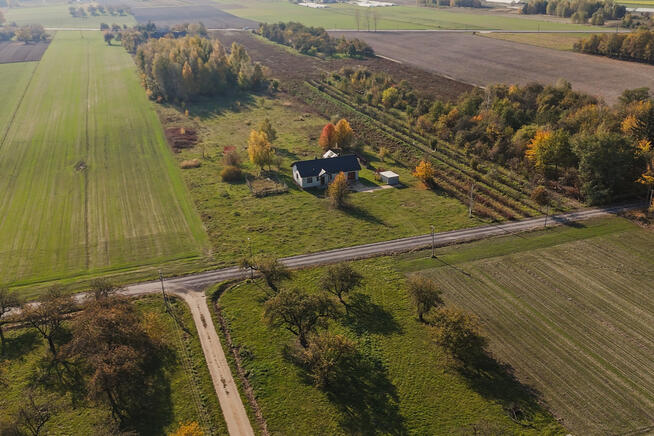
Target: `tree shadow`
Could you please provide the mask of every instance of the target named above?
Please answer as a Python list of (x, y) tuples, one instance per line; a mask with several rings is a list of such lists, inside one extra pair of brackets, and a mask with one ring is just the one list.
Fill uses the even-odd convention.
[(34, 350), (39, 345), (39, 337), (37, 333), (31, 329), (29, 330), (25, 330), (17, 336), (11, 337), (6, 337), (6, 344), (3, 352), (0, 352), (0, 361), (5, 360), (14, 360), (19, 359)]
[(375, 435), (379, 434), (398, 435), (408, 434), (403, 417), (400, 413), (398, 405), (399, 401), (395, 386), (389, 380), (386, 370), (380, 362), (358, 353), (357, 353), (343, 364), (335, 381), (325, 388), (327, 396), (332, 403), (339, 409), (341, 418), (339, 423), (346, 433), (358, 435)]
[(481, 346), (463, 356), (459, 356), (457, 370), (464, 378), (469, 387), (485, 398), (500, 403), (511, 419), (520, 424), (527, 427), (531, 426), (530, 421), (534, 414), (542, 411), (542, 395), (538, 390), (519, 381), (515, 375), (513, 367), (508, 364), (499, 362)]
[(396, 321), (391, 313), (372, 301), (369, 295), (361, 293), (353, 293), (348, 300), (348, 311), (343, 317), (343, 324), (351, 329), (355, 334), (360, 335), (367, 333), (376, 333), (385, 335), (389, 335), (395, 333), (402, 333), (402, 328)]
[(260, 95), (249, 93), (234, 92), (234, 93), (218, 97), (206, 98), (199, 98), (186, 106), (169, 103), (162, 103), (163, 107), (171, 108), (183, 113), (188, 108), (192, 116), (197, 117), (203, 120), (224, 114), (228, 112), (232, 112), (237, 113), (247, 109), (256, 104), (256, 98)]
[(289, 160), (296, 161), (300, 160), (298, 155), (297, 154), (286, 149), (280, 148), (276, 148), (275, 153), (279, 156), (283, 158), (288, 158)]
[(548, 218), (552, 221), (565, 226), (568, 227), (581, 229), (579, 228), (584, 228), (587, 226), (581, 222), (577, 221), (573, 221), (561, 216), (551, 216)]
[(385, 222), (379, 218), (373, 215), (369, 212), (363, 208), (350, 204), (349, 204), (344, 207), (341, 210), (345, 213), (354, 218), (366, 221), (374, 224), (386, 226)]

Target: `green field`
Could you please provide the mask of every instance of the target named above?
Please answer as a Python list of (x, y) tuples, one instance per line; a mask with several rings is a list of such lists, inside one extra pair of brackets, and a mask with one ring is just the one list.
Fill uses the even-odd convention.
[(0, 145), (0, 193), (0, 283), (16, 285), (59, 279), (92, 273), (103, 273), (179, 259), (190, 259), (204, 255), (206, 236), (166, 143), (161, 126), (139, 83), (131, 57), (119, 46), (107, 47), (100, 32), (59, 32), (36, 69), (29, 87), (4, 140)]
[[(36, 24), (41, 24), (46, 27), (63, 28), (82, 28), (91, 29), (95, 28), (99, 29), (101, 23), (125, 25), (132, 25), (136, 24), (134, 17), (130, 15), (121, 16), (117, 15), (106, 15), (90, 16), (77, 18), (70, 15), (69, 8), (71, 5), (66, 3), (58, 4), (48, 3), (50, 4), (30, 5), (24, 5), (19, 7), (5, 8), (2, 9), (7, 22), (16, 22), (17, 25)], [(80, 7), (85, 6), (85, 4), (80, 4), (75, 7)]]
[[(227, 434), (226, 428), (198, 337), (188, 307), (180, 300), (173, 299), (173, 304), (189, 334), (183, 332), (168, 313), (158, 296), (138, 299), (134, 304), (155, 324), (171, 350), (171, 357), (164, 366), (163, 378), (159, 380), (157, 401), (151, 409), (143, 414), (135, 430), (141, 435), (160, 435), (175, 431), (180, 424), (195, 421), (203, 427), (207, 434)], [(32, 329), (19, 329), (8, 332), (8, 346), (5, 354), (0, 356), (0, 369), (5, 369), (3, 375), (8, 382), (7, 386), (0, 385), (0, 418), (5, 419), (15, 412), (29, 386), (33, 384), (40, 370), (41, 360), (49, 354), (46, 344)], [(43, 430), (42, 434), (56, 435), (95, 434), (94, 427), (111, 418), (108, 407), (94, 405), (82, 399), (72, 403), (72, 395), (54, 389), (43, 391), (54, 397), (52, 403), (58, 405), (57, 410)]]
[(582, 39), (590, 37), (593, 33), (543, 33), (495, 33), (479, 34), (480, 36), (520, 43), (558, 50), (569, 51), (573, 51), (573, 44)]
[[(364, 276), (363, 294), (370, 296), (376, 316), (354, 323), (331, 323), (330, 328), (355, 340), (364, 353), (381, 362), (386, 374), (380, 380), (390, 382), (397, 397), (397, 409), (389, 408), (400, 415), (408, 434), (472, 434), (469, 424), (480, 422), (496, 431), (482, 434), (545, 434), (558, 428), (500, 372), (473, 376), (449, 368), (441, 350), (431, 342), (429, 330), (416, 321), (402, 286), (405, 274), (419, 271), (433, 277), (442, 287), (447, 305), (455, 305), (479, 315), (491, 354), (500, 362), (509, 364), (520, 382), (528, 385), (572, 434), (621, 434), (651, 425), (651, 411), (654, 406), (654, 363), (650, 357), (654, 351), (654, 305), (650, 297), (654, 275), (654, 234), (621, 218), (602, 218), (578, 224), (437, 249), (435, 260), (422, 252), (353, 263)], [(262, 321), (263, 284), (245, 284), (224, 293), (219, 302), (263, 410), (271, 432), (294, 428), (297, 435), (348, 433), (346, 406), (307, 384), (299, 371), (283, 357), (281, 350), (294, 337), (282, 329), (270, 329)], [(293, 283), (286, 283), (312, 293), (323, 269), (298, 272)], [(515, 402), (532, 421), (517, 429), (500, 407)], [(358, 411), (366, 410), (365, 403), (348, 404)]]
[(573, 434), (647, 434), (643, 429), (651, 429), (654, 394), (654, 303), (651, 298), (654, 278), (654, 234), (624, 220), (608, 219), (528, 235), (487, 241), (439, 250), (437, 260), (419, 259), (415, 256), (406, 256), (396, 264), (404, 272), (422, 270), (440, 284), (448, 303), (457, 305), (478, 315), (489, 338), (491, 351), (514, 368), (516, 375), (542, 393), (544, 399), (554, 413)]
[[(382, 167), (398, 173), (405, 188), (353, 193), (350, 199), (351, 206), (343, 210), (331, 210), (322, 191), (305, 191), (298, 189), (292, 179), (290, 166), (292, 162), (312, 158), (322, 154), (316, 140), (327, 120), (315, 114), (307, 113), (309, 108), (284, 99), (257, 98), (241, 101), (221, 101), (211, 104), (190, 106), (191, 120), (172, 108), (161, 108), (164, 119), (177, 119), (172, 125), (179, 126), (190, 125), (202, 132), (201, 141), (204, 145), (207, 158), (202, 158), (202, 145), (187, 149), (176, 155), (179, 161), (195, 158), (201, 159), (202, 167), (182, 171), (184, 177), (212, 242), (216, 259), (222, 264), (231, 265), (247, 254), (249, 237), (254, 252), (285, 256), (427, 233), (432, 223), (438, 231), (480, 225), (481, 220), (467, 218), (467, 208), (454, 198), (425, 189), (411, 174), (412, 169), (388, 156), (384, 163), (372, 154), (367, 156), (374, 167)], [(245, 150), (250, 130), (256, 127), (268, 116), (279, 136), (274, 145), (281, 160), (280, 178), (289, 186), (289, 193), (261, 198), (254, 197), (245, 183), (232, 184), (221, 181), (223, 147), (235, 145), (244, 163), (244, 170), (255, 176), (260, 171), (250, 164)], [(363, 182), (372, 186), (376, 185), (373, 171), (365, 169), (360, 174)]]
[[(506, 16), (452, 9), (420, 8), (409, 6), (395, 6), (397, 7), (374, 8), (377, 18), (377, 30), (410, 29), (494, 29), (517, 30), (580, 30), (590, 27), (568, 23), (544, 20), (537, 20)], [(374, 29), (374, 20), (366, 18), (367, 11), (373, 12), (371, 8), (365, 8), (344, 4), (330, 5), (325, 9), (314, 9), (295, 5), (285, 0), (244, 0), (238, 3), (231, 0), (215, 0), (220, 8), (234, 15), (262, 22), (297, 21), (306, 25), (337, 29), (357, 29), (355, 14), (358, 9), (361, 18), (359, 27), (361, 30)]]
[(3, 102), (0, 106), (0, 142), (7, 132), (8, 127), (17, 107), (19, 102), (23, 95), (29, 81), (37, 65), (37, 62), (24, 62), (20, 63), (0, 64), (0, 92), (3, 97)]

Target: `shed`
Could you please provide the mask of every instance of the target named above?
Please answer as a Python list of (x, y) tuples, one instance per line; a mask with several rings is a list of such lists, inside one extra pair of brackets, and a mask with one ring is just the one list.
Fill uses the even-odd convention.
[(399, 175), (391, 171), (384, 171), (380, 173), (381, 180), (385, 183), (389, 185), (395, 185), (399, 183)]

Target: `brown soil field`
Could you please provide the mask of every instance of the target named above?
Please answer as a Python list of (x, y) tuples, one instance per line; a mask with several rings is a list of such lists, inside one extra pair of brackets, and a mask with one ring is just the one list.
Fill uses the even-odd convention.
[(500, 40), (480, 37), (470, 33), (438, 32), (338, 32), (334, 34), (363, 39), (371, 45), (377, 53), (401, 62), (441, 74), (468, 83), (483, 86), (495, 83), (514, 83), (525, 84), (531, 82), (551, 84), (562, 78), (570, 82), (575, 89), (604, 98), (607, 103), (614, 103), (624, 89), (643, 87), (654, 88), (654, 66), (570, 52), (565, 52)]
[(271, 70), (271, 76), (283, 80), (299, 80), (318, 79), (322, 72), (331, 72), (336, 71), (343, 67), (366, 67), (373, 71), (382, 71), (392, 75), (397, 80), (406, 80), (417, 89), (426, 94), (446, 100), (456, 99), (460, 94), (471, 89), (471, 85), (447, 78), (439, 74), (406, 64), (402, 64), (378, 57), (364, 60), (354, 59), (336, 59), (324, 60), (314, 57), (297, 54), (282, 46), (257, 38), (248, 32), (230, 31), (217, 31), (216, 35), (224, 45), (228, 46), (235, 42), (245, 46), (253, 60), (260, 62)]
[(229, 28), (258, 27), (258, 23), (247, 19), (240, 18), (219, 9), (215, 6), (211, 4), (196, 4), (191, 5), (179, 6), (147, 7), (137, 7), (132, 9), (135, 19), (140, 23), (152, 22), (159, 26), (171, 26), (177, 24), (198, 22), (202, 22), (207, 28)]
[(42, 57), (50, 42), (42, 42), (34, 44), (25, 44), (21, 42), (0, 42), (0, 64), (5, 63), (39, 61)]

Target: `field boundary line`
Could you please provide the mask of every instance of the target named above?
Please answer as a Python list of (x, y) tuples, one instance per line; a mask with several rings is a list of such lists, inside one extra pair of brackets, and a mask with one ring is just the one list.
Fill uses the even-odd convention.
[[(88, 195), (89, 176), (88, 175), (88, 164), (86, 163), (89, 159), (90, 144), (89, 135), (89, 113), (91, 109), (90, 92), (90, 84), (91, 68), (89, 43), (87, 41), (86, 46), (86, 62), (87, 66), (86, 77), (86, 99), (87, 105), (85, 113), (85, 166), (82, 170), (83, 172), (84, 184), (84, 216), (85, 238), (85, 258), (86, 270), (89, 270), (90, 266), (89, 235), (89, 218)], [(86, 41), (81, 30), (80, 32), (81, 38)]]
[(37, 64), (32, 71), (32, 72), (23, 92), (15, 109), (13, 112), (12, 116), (8, 123), (2, 138), (0, 141), (0, 151), (4, 145), (10, 129), (14, 122), (19, 109), (22, 105), (24, 98), (27, 93), (27, 91), (31, 85), (32, 81), (37, 69), (39, 68), (41, 61), (37, 61)]

